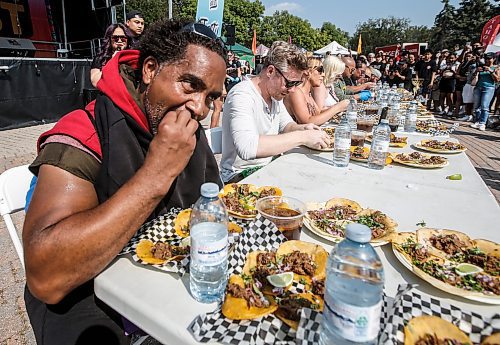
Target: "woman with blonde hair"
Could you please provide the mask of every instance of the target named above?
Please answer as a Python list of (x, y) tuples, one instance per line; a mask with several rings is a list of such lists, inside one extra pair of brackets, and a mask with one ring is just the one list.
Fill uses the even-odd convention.
[(304, 73), (304, 80), (302, 84), (297, 87), (295, 91), (288, 94), (284, 99), (284, 103), (289, 113), (295, 120), (298, 124), (312, 123), (317, 125), (321, 125), (328, 121), (339, 113), (346, 110), (349, 101), (345, 100), (337, 103), (326, 109), (322, 109), (316, 102), (311, 93), (313, 88), (322, 86), (324, 77), (323, 66), (320, 59), (315, 57), (310, 57), (308, 60), (308, 68)]
[(334, 84), (335, 80), (341, 76), (345, 68), (345, 64), (340, 58), (331, 55), (326, 57), (323, 61), (324, 76), (323, 83), (317, 87), (313, 87), (312, 92), (313, 97), (317, 104), (321, 109), (328, 108), (339, 102), (339, 99), (336, 95), (334, 89)]

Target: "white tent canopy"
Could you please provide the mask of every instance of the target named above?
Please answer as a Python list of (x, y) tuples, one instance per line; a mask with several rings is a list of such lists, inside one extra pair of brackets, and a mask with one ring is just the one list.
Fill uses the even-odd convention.
[(351, 52), (346, 48), (342, 46), (336, 41), (332, 41), (327, 45), (318, 50), (314, 51), (315, 54), (325, 54), (329, 52), (333, 55), (339, 55), (337, 54), (343, 55), (347, 55), (351, 54), (353, 55), (357, 55), (357, 52), (351, 50)]

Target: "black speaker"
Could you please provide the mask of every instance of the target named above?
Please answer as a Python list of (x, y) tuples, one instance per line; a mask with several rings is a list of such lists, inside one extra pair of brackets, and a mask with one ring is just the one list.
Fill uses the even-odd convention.
[(34, 57), (36, 49), (31, 40), (27, 39), (16, 38), (0, 37), (0, 56), (5, 57)]
[(229, 46), (235, 45), (235, 26), (233, 25), (227, 25), (225, 26), (226, 32), (226, 45), (230, 45)]

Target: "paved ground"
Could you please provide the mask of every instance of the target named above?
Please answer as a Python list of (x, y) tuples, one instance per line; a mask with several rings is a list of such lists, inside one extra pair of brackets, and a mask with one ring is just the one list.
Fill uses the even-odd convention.
[[(35, 345), (35, 340), (25, 310), (23, 298), (24, 280), (24, 274), (10, 240), (3, 222), (0, 223), (0, 259), (2, 263), (0, 267), (0, 321), (0, 345)], [(452, 135), (468, 147), (467, 153), (470, 158), (496, 198), (500, 203), (500, 132), (496, 131), (481, 132), (475, 129), (462, 126)], [(50, 128), (51, 124), (37, 126), (0, 132), (0, 173), (7, 169), (18, 165), (30, 163), (34, 158), (35, 154), (36, 140), (40, 134)], [(14, 219), (20, 229), (24, 216), (23, 214), (16, 214)]]

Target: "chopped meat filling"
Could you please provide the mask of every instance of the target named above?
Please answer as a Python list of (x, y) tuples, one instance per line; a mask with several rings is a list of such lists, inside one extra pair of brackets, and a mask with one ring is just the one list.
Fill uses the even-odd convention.
[(263, 308), (269, 306), (269, 302), (263, 296), (258, 294), (254, 291), (250, 285), (243, 287), (237, 284), (228, 284), (227, 291), (231, 295), (236, 298), (242, 298), (246, 300), (249, 308), (253, 306), (259, 308)]
[(284, 256), (283, 261), (283, 265), (285, 266), (285, 270), (292, 271), (297, 274), (313, 276), (315, 272), (316, 266), (312, 259), (310, 255), (306, 253), (302, 253), (299, 251), (295, 251), (291, 253)]
[(349, 204), (345, 206), (335, 206), (331, 208), (309, 211), (307, 212), (309, 217), (314, 220), (328, 219), (343, 220), (353, 220), (357, 213)]
[(320, 296), (324, 296), (325, 286), (325, 279), (316, 280), (314, 279), (312, 283), (312, 292), (317, 295)]
[(465, 246), (464, 242), (460, 240), (458, 236), (454, 234), (449, 235), (435, 235), (431, 236), (430, 241), (432, 245), (436, 248), (445, 252), (446, 253), (451, 255), (462, 252)]
[(168, 259), (172, 257), (172, 248), (170, 244), (162, 242), (156, 242), (151, 249), (152, 254), (154, 258), (162, 260)]

